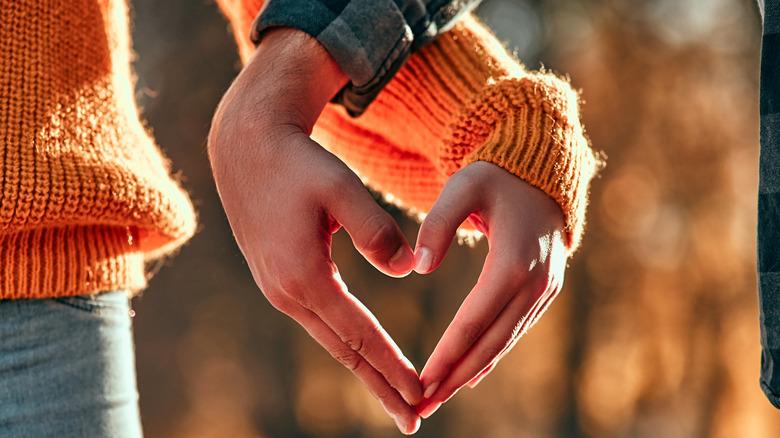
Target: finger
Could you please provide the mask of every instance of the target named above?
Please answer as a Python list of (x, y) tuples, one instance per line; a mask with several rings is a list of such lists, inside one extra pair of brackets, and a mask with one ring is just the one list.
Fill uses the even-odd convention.
[(397, 224), (390, 215), (379, 206), (354, 173), (349, 173), (341, 176), (342, 180), (337, 183), (338, 190), (329, 206), (329, 212), (333, 219), (343, 226), (350, 236), (356, 249), (373, 265), (378, 269), (388, 275), (398, 277), (407, 275), (414, 266), (414, 255), (409, 244)]
[(496, 365), (514, 346), (522, 336), (522, 332), (520, 336), (516, 337), (510, 344), (506, 346), (502, 352), (486, 367), (476, 376), (465, 385), (471, 387), (469, 388), (474, 388), (494, 369)]
[[(485, 210), (477, 215), (486, 225), (490, 249), (478, 282), (464, 301), (427, 362), (421, 375), (425, 398), (429, 398), (435, 389), (496, 318), (518, 291), (526, 290), (531, 292), (521, 295), (521, 299), (528, 300), (529, 307), (537, 299), (539, 294), (547, 290), (552, 279), (563, 269), (558, 262), (565, 259), (560, 233), (541, 237), (535, 232), (528, 234), (519, 231), (513, 218), (522, 218), (531, 213), (526, 209), (509, 208), (497, 208), (493, 210)], [(555, 258), (555, 267), (552, 271), (548, 270), (551, 258)], [(492, 229), (491, 224), (503, 224)]]
[[(513, 327), (504, 327), (507, 313), (516, 311), (518, 306), (527, 306), (527, 301), (522, 294), (517, 294), (485, 332), (478, 337), (470, 348), (460, 356), (453, 355), (442, 359), (442, 355), (436, 355), (440, 351), (448, 351), (444, 349), (441, 350), (437, 347), (423, 370), (422, 377), (425, 386), (424, 399), (418, 407), (421, 416), (426, 419), (435, 412), (439, 407), (456, 393), (463, 385), (483, 371), (490, 367), (494, 360), (512, 340)], [(444, 360), (449, 363), (444, 367), (437, 369), (430, 365)], [(472, 351), (478, 349), (479, 344), (483, 344), (480, 356), (469, 355)], [(446, 332), (439, 345), (443, 344), (448, 336)], [(489, 343), (489, 347), (486, 351), (484, 346), (486, 339)], [(495, 330), (497, 326), (504, 330)], [(455, 326), (455, 318), (451, 327)]]
[(355, 351), (345, 344), (339, 336), (313, 312), (303, 308), (296, 303), (292, 303), (293, 309), (286, 313), (294, 319), (318, 342), (336, 359), (353, 372), (363, 384), (381, 404), (390, 417), (394, 419), (400, 431), (406, 434), (412, 434), (419, 428), (420, 418), (416, 409), (408, 404), (397, 390), (390, 385), (384, 376)]
[[(379, 324), (375, 317), (353, 296), (349, 293), (330, 257), (330, 241), (332, 224), (325, 212), (308, 209), (293, 214), (300, 223), (299, 231), (283, 237), (273, 235), (265, 241), (264, 253), (273, 254), (273, 257), (248, 258), (253, 273), (273, 306), (296, 319), (335, 357), (355, 374), (365, 379), (376, 373), (387, 386), (378, 386), (374, 381), (371, 391), (380, 401), (387, 400), (390, 393), (395, 392), (407, 407), (418, 403), (421, 397), (419, 378), (411, 363), (404, 357), (400, 350)], [(405, 433), (413, 429), (414, 421), (410, 420), (409, 413), (416, 411), (383, 402), (403, 422)]]
[[(440, 383), (446, 378), (450, 371), (490, 326), (514, 296), (522, 283), (516, 272), (516, 267), (496, 257), (496, 251), (491, 250), (488, 255), (480, 278), (461, 306), (432, 353), (421, 374), (421, 380), (424, 390), (424, 397), (429, 399)], [(517, 299), (528, 299), (528, 296), (521, 296)]]
[[(332, 262), (325, 253), (303, 259), (294, 257), (295, 247), (300, 253), (305, 246), (291, 242), (289, 248), (293, 253), (281, 252), (276, 263), (289, 263), (285, 260), (297, 260), (294, 268), (283, 269), (273, 266), (273, 272), (285, 272), (284, 276), (276, 275), (276, 289), (284, 291), (285, 295), (304, 308), (316, 314), (341, 340), (342, 345), (359, 355), (372, 367), (383, 376), (392, 387), (396, 389), (411, 406), (420, 402), (422, 391), (418, 376), (413, 366), (367, 308), (348, 291)], [(348, 362), (341, 361), (353, 372), (366, 364), (355, 360)], [(299, 236), (296, 240), (306, 241), (305, 236)], [(319, 252), (316, 248), (312, 248), (311, 253)], [(350, 358), (355, 356), (344, 356)]]
[(531, 291), (524, 291), (515, 297), (499, 316), (494, 323), (452, 369), (445, 380), (439, 385), (436, 393), (430, 397), (434, 400), (447, 400), (459, 389), (477, 378), (483, 378), (495, 365), (505, 355), (509, 352), (523, 335), (530, 328), (549, 305), (557, 294), (557, 289), (552, 287), (532, 301), (521, 299), (522, 295), (535, 293)]
[(333, 299), (321, 305), (320, 316), (339, 337), (345, 345), (364, 358), (373, 367), (382, 374), (393, 387), (397, 389), (409, 405), (416, 405), (422, 398), (422, 389), (418, 375), (410, 361), (403, 354), (399, 348), (367, 308), (344, 288), (342, 299)]
[(421, 224), (417, 240), (415, 254), (416, 263), (414, 270), (421, 274), (429, 273), (439, 266), (447, 252), (459, 227), (480, 204), (479, 189), (467, 179), (456, 174), (449, 178), (431, 209)]
[(526, 326), (519, 331), (519, 335), (515, 337), (493, 361), (475, 377), (466, 384), (471, 388), (474, 388), (492, 371), (495, 366), (508, 352), (512, 350), (519, 340), (540, 318), (544, 314), (556, 297), (560, 290), (560, 285), (563, 282), (558, 282), (557, 285), (551, 285), (551, 293), (546, 294), (547, 298), (542, 301), (540, 306), (534, 306), (526, 320)]
[(539, 314), (547, 308), (556, 294), (547, 291), (535, 300), (524, 299), (529, 295), (522, 291), (515, 296), (485, 333), (476, 341), (472, 347), (449, 372), (444, 380), (435, 386), (431, 393), (426, 392), (418, 410), (423, 418), (427, 418), (464, 386), (474, 387), (493, 369), (500, 359), (510, 351), (524, 333), (537, 319)]

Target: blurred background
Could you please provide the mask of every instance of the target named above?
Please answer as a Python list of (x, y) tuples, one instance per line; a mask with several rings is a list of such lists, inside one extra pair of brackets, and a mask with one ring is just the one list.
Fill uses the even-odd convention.
[[(754, 0), (487, 0), (476, 10), (526, 65), (569, 75), (575, 87), (582, 89), (584, 122), (595, 149), (608, 156), (608, 166), (593, 183), (586, 233), (581, 249), (570, 262), (565, 288), (550, 310), (477, 389), (464, 389), (421, 426), (418, 437), (780, 437), (780, 414), (766, 401), (758, 386), (760, 349), (754, 272), (758, 146), (758, 58), (761, 23)], [(157, 266), (149, 289), (134, 301), (139, 386), (143, 421), (147, 438), (276, 437), (399, 437), (394, 425), (359, 382), (290, 319), (273, 309), (258, 290), (233, 240), (212, 182), (205, 152), (205, 139), (213, 109), (240, 67), (230, 28), (212, 0), (134, 0), (137, 94), (146, 121), (192, 195), (200, 214), (200, 231), (176, 258)], [(454, 246), (437, 273), (398, 280), (383, 277), (358, 255), (342, 231), (335, 236), (333, 254), (350, 289), (371, 309), (419, 370), (479, 273), (487, 249), (484, 241), (474, 249)], [(412, 243), (418, 224), (391, 209)]]

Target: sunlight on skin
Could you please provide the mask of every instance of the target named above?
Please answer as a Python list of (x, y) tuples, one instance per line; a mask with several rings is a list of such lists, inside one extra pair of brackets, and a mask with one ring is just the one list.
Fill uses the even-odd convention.
[[(378, 205), (356, 175), (342, 161), (310, 139), (311, 128), (325, 105), (346, 82), (347, 78), (324, 49), (313, 39), (299, 31), (284, 28), (270, 31), (223, 98), (215, 114), (209, 136), (208, 150), (219, 194), (238, 245), (263, 293), (272, 305), (295, 320), (336, 359), (353, 372), (389, 413), (403, 433), (412, 433), (419, 425), (420, 418), (413, 406), (423, 397), (417, 372), (373, 316), (347, 289), (342, 279), (334, 275), (335, 267), (330, 256), (331, 234), (341, 226), (347, 231), (356, 249), (379, 270), (391, 276), (404, 276), (413, 268), (414, 256), (408, 243), (391, 216)], [(279, 204), (275, 199), (287, 199)]]
[(422, 226), (417, 241), (417, 271), (423, 273), (431, 272), (440, 264), (455, 234), (455, 227), (467, 218), (478, 223), (488, 239), (489, 251), (479, 280), (454, 317), (422, 371), (421, 378), (424, 387), (423, 400), (417, 407), (421, 416), (426, 419), (463, 387), (476, 385), (515, 344), (520, 337), (537, 321), (560, 291), (569, 254), (562, 212), (558, 204), (544, 192), (492, 163), (478, 162), (466, 167), (451, 177)]
[[(417, 373), (416, 369), (409, 359), (405, 356), (392, 338), (387, 333), (373, 314), (359, 299), (349, 292), (348, 287), (342, 278), (338, 270), (334, 270), (333, 277), (334, 281), (338, 284), (347, 299), (351, 301), (367, 315), (371, 320), (377, 332), (382, 333), (388, 340), (392, 350), (405, 366)], [(416, 433), (422, 423), (419, 417), (410, 425), (397, 415), (391, 412), (385, 408), (386, 412), (395, 422), (397, 426), (402, 433), (409, 435)], [(399, 392), (406, 402), (411, 405), (410, 401), (406, 399), (403, 392)]]
[[(338, 283), (347, 298), (353, 302), (358, 307), (369, 316), (376, 327), (378, 331), (385, 333), (384, 329), (373, 314), (362, 302), (349, 292), (348, 287), (341, 277), (339, 272), (337, 270), (333, 275), (333, 279)], [(396, 354), (398, 354), (404, 364), (416, 372), (416, 369), (409, 359), (404, 356), (402, 352), (393, 339), (388, 336), (388, 338), (391, 342), (391, 346)]]

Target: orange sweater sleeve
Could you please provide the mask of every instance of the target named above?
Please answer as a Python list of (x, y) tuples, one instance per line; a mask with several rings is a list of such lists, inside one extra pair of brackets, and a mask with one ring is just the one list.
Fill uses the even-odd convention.
[[(492, 162), (544, 191), (560, 205), (565, 217), (570, 249), (575, 250), (582, 234), (589, 183), (599, 165), (584, 134), (579, 115), (579, 98), (568, 82), (548, 73), (528, 71), (507, 53), (493, 35), (471, 15), (411, 57), (360, 118), (351, 118), (342, 107), (328, 104), (315, 126), (312, 137), (348, 164), (367, 184), (383, 193), (391, 201), (414, 214), (421, 215), (431, 208), (448, 177), (464, 166), (476, 161)], [(245, 6), (253, 1), (219, 0), (234, 26), (242, 57), (245, 61), (254, 50), (248, 37), (254, 10)], [(238, 4), (242, 5), (249, 18), (237, 18)]]
[(42, 2), (35, 0), (0, 1), (0, 194), (0, 300), (80, 295), (123, 289), (135, 292), (146, 286), (145, 262), (171, 253), (195, 233), (196, 224), (195, 212), (186, 192), (170, 174), (170, 165), (139, 119), (133, 92), (128, 7), (125, 1), (85, 0)]

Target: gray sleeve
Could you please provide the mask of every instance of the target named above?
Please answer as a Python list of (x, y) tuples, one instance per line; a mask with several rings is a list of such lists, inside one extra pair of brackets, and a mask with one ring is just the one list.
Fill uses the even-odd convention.
[(253, 25), (251, 37), (255, 45), (259, 43), (266, 28), (277, 26), (293, 27), (309, 34), (324, 46), (351, 81), (333, 100), (345, 107), (352, 116), (359, 116), (399, 69), (410, 55), (438, 35), (450, 28), (460, 15), (473, 8), (480, 0), (277, 0), (267, 0)]

